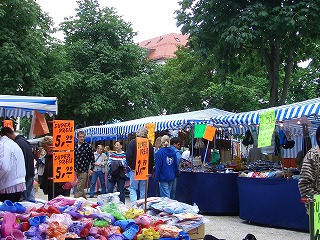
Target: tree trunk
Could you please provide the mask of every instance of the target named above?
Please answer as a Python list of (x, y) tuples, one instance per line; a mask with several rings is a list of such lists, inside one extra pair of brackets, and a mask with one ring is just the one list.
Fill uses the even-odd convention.
[(271, 107), (278, 106), (278, 97), (279, 75), (280, 53), (280, 46), (279, 41), (276, 40), (278, 39), (270, 39), (269, 42), (269, 52), (268, 54), (267, 49), (261, 49), (262, 51), (262, 55), (265, 62), (268, 73), (269, 85), (269, 106)]
[(291, 75), (291, 71), (293, 66), (293, 52), (294, 52), (292, 47), (290, 46), (289, 50), (288, 51), (288, 56), (286, 60), (286, 64), (284, 68), (285, 72), (285, 75), (283, 83), (281, 98), (279, 103), (281, 104), (279, 105), (284, 105), (286, 101), (286, 98), (288, 90)]

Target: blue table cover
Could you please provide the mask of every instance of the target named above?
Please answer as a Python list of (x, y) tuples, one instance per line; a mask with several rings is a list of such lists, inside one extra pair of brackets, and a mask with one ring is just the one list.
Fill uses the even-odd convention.
[(181, 172), (181, 174), (178, 178), (176, 193), (176, 198), (178, 201), (186, 203), (192, 205), (195, 203), (199, 208), (200, 212), (207, 213), (238, 215), (239, 213), (239, 200), (237, 182), (238, 173), (212, 173), (190, 172)]
[(300, 200), (300, 194), (298, 188), (298, 180), (292, 179), (277, 178), (273, 179), (269, 178), (252, 178), (238, 177), (238, 185), (240, 208), (240, 218), (254, 223), (278, 227), (307, 231), (309, 230), (309, 223), (304, 204)]

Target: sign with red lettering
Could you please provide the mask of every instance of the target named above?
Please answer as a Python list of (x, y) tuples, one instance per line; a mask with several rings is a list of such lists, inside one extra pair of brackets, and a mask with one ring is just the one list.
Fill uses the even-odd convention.
[(72, 120), (54, 120), (53, 125), (53, 142), (54, 150), (74, 150), (74, 121)]
[(74, 152), (54, 152), (53, 155), (53, 176), (54, 182), (70, 182), (74, 181)]
[(149, 141), (147, 138), (143, 138), (137, 137), (136, 140), (136, 151), (137, 149), (136, 159), (135, 172), (134, 179), (137, 180), (147, 180), (148, 176), (149, 154)]

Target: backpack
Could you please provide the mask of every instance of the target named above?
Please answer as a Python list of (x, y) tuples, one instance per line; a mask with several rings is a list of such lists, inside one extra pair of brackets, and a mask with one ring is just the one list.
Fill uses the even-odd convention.
[(280, 142), (280, 146), (281, 146), (285, 149), (292, 149), (295, 145), (295, 141), (293, 140), (288, 141), (287, 137), (284, 131), (285, 130), (280, 130), (279, 134)]
[(254, 140), (253, 142), (253, 138), (250, 130), (247, 130), (245, 134), (245, 136), (242, 142), (244, 144), (242, 145), (249, 146), (251, 144), (253, 144)]

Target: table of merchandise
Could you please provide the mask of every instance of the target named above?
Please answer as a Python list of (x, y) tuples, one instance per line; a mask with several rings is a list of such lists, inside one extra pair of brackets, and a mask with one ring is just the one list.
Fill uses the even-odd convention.
[(240, 218), (254, 223), (272, 226), (298, 230), (308, 231), (309, 227), (308, 218), (304, 204), (300, 200), (300, 194), (298, 188), (298, 180), (290, 178), (291, 179), (279, 178), (254, 178), (238, 177), (238, 185), (240, 209)]
[(224, 173), (186, 172), (182, 172), (178, 179), (176, 193), (176, 198), (178, 201), (186, 203), (191, 205), (195, 203), (199, 208), (200, 212), (207, 213), (222, 214), (237, 215), (239, 212), (239, 202), (237, 182), (238, 173)]

